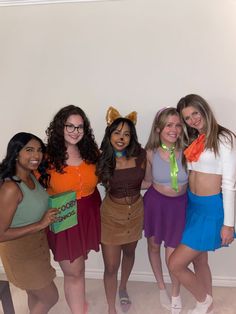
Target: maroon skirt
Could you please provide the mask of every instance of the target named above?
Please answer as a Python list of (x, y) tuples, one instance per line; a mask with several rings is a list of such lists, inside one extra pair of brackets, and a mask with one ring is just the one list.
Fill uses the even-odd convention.
[(82, 256), (86, 259), (89, 252), (91, 250), (99, 251), (99, 247), (101, 236), (101, 224), (100, 213), (101, 197), (96, 187), (94, 193), (90, 195), (77, 200), (77, 204), (78, 224), (75, 226), (59, 233), (55, 234), (48, 229), (48, 238), (49, 246), (53, 253), (55, 261), (71, 260), (69, 261), (72, 262), (79, 257)]

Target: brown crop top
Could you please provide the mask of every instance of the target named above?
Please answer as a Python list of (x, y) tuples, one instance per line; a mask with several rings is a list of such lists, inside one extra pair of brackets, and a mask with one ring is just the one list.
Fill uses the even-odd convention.
[(140, 155), (136, 158), (135, 163), (136, 161), (136, 166), (131, 168), (123, 169), (115, 169), (114, 173), (112, 177), (109, 182), (109, 194), (114, 197), (117, 198), (122, 198), (132, 196), (134, 196), (140, 193), (141, 185), (143, 179), (145, 175), (145, 169), (146, 151), (142, 148), (141, 151)]

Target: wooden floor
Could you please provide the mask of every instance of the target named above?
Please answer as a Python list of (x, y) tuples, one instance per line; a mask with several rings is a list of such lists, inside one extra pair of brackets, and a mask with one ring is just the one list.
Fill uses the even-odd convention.
[[(133, 282), (128, 283), (128, 291), (132, 301), (132, 305), (128, 313), (129, 314), (165, 314), (170, 313), (161, 307), (159, 300), (159, 292), (155, 283), (139, 282)], [(89, 305), (89, 314), (107, 314), (104, 290), (102, 280), (88, 279), (86, 281), (86, 294)], [(215, 314), (236, 314), (236, 288), (228, 288), (214, 287), (213, 293), (214, 293)], [(11, 291), (16, 314), (28, 314), (28, 312), (25, 292), (11, 285)], [(70, 312), (64, 298), (63, 291), (63, 278), (59, 277), (55, 281), (59, 291), (60, 297), (59, 301), (50, 312), (50, 314), (70, 314)], [(183, 288), (181, 292), (184, 307), (181, 314), (186, 314), (188, 309), (192, 308), (194, 305), (194, 301), (191, 295)], [(117, 302), (118, 314), (122, 313)], [(0, 306), (0, 313), (2, 314), (3, 312), (1, 305)], [(0, 278), (4, 278), (4, 275), (0, 275)]]

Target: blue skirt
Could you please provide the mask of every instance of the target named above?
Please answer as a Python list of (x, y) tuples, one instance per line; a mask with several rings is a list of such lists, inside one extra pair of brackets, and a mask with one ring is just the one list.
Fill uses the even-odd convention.
[(202, 251), (214, 251), (214, 250), (222, 247), (221, 242), (221, 234), (220, 234), (223, 223), (224, 217), (223, 202), (222, 193), (214, 195), (206, 196), (199, 196), (194, 194), (188, 189), (188, 198), (187, 213), (186, 224), (182, 238), (181, 243), (195, 250)]

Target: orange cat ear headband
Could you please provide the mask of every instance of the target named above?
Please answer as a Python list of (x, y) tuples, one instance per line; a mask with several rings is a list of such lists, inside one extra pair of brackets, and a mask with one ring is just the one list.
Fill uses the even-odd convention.
[[(106, 118), (107, 125), (109, 126), (118, 118), (122, 117), (121, 115), (114, 107), (110, 106), (107, 111)], [(134, 126), (135, 125), (137, 121), (137, 112), (135, 111), (132, 112), (127, 115), (123, 117), (130, 120), (133, 122)]]

